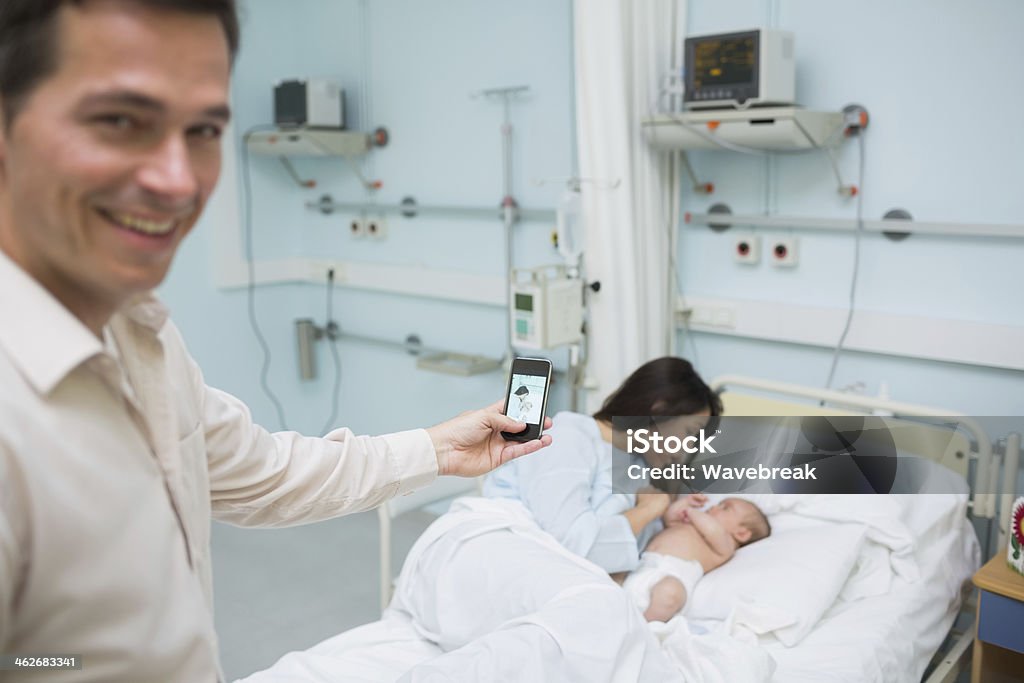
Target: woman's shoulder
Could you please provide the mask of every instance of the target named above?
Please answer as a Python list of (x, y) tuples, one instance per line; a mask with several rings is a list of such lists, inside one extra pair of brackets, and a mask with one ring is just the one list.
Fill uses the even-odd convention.
[(554, 436), (556, 433), (582, 437), (593, 439), (600, 438), (600, 433), (594, 418), (588, 415), (569, 411), (562, 411), (552, 416), (552, 427), (548, 432)]

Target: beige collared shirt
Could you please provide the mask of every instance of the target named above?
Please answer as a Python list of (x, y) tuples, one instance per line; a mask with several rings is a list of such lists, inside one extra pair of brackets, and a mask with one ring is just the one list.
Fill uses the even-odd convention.
[(321, 440), (289, 432), (272, 434), (253, 423), (249, 411), (238, 399), (208, 386), (163, 307), (151, 296), (141, 297), (113, 316), (106, 331), (106, 343), (95, 337), (45, 290), (0, 251), (0, 654), (80, 654), (82, 669), (35, 674), (0, 672), (0, 681), (195, 682), (217, 680), (219, 668), (213, 621), (209, 540), (211, 517), (243, 526), (279, 526), (324, 519), (373, 507), (389, 498), (429, 484), (437, 474), (436, 456), (427, 433), (421, 429), (378, 437), (355, 436), (347, 429), (337, 429)]

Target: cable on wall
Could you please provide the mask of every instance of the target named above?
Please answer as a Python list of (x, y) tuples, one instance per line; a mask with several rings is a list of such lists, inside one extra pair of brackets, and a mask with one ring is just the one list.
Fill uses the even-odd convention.
[(259, 325), (256, 314), (256, 295), (255, 259), (253, 246), (252, 209), (252, 200), (248, 141), (253, 134), (263, 131), (276, 130), (275, 126), (262, 125), (252, 127), (243, 134), (242, 141), (243, 207), (244, 216), (243, 220), (245, 237), (244, 244), (247, 268), (247, 304), (248, 318), (254, 335), (263, 353), (263, 362), (260, 373), (260, 384), (263, 391), (274, 406), (282, 430), (288, 430), (287, 422), (283, 406), (269, 385), (268, 376), (272, 358), (271, 351)]
[(833, 352), (830, 369), (825, 385), (825, 389), (831, 389), (833, 382), (838, 362), (850, 329), (855, 310), (856, 291), (860, 264), (860, 256), (862, 236), (864, 231), (863, 216), (863, 198), (865, 155), (864, 128), (855, 128), (858, 141), (858, 153), (859, 153), (857, 186), (860, 190), (856, 195), (856, 228), (854, 234), (854, 256), (848, 303), (848, 311), (843, 330)]

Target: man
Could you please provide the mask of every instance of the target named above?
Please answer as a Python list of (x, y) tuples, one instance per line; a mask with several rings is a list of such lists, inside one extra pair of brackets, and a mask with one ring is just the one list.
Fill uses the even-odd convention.
[[(212, 614), (209, 532), (211, 515), (236, 524), (274, 526), (317, 520), (365, 509), (429, 483), (438, 473), (474, 476), (550, 443), (550, 438), (508, 446), (498, 433), (526, 428), (490, 406), (431, 428), (377, 437), (357, 437), (342, 428), (321, 439), (262, 430), (239, 400), (207, 386), (165, 311), (149, 292), (163, 280), (178, 246), (196, 222), (220, 174), (220, 135), (228, 121), (229, 74), (239, 35), (234, 0), (1, 0), (0, 10), (0, 654), (74, 654), (82, 657), (80, 670), (35, 672), (30, 681), (210, 681), (220, 678)], [(28, 672), (0, 671), (0, 680), (23, 679)]]

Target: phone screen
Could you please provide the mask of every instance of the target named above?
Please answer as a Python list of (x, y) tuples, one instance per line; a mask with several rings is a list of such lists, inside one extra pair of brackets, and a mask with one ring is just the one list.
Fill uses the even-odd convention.
[(502, 432), (502, 437), (508, 440), (521, 442), (539, 438), (543, 431), (543, 425), (545, 418), (547, 395), (552, 370), (550, 361), (546, 359), (528, 358), (515, 358), (512, 365), (507, 392), (505, 414), (513, 419), (527, 423), (527, 428), (519, 433)]
[(506, 414), (511, 418), (525, 422), (532, 425), (539, 425), (541, 421), (545, 394), (548, 378), (543, 376), (513, 373), (506, 405), (507, 405)]

